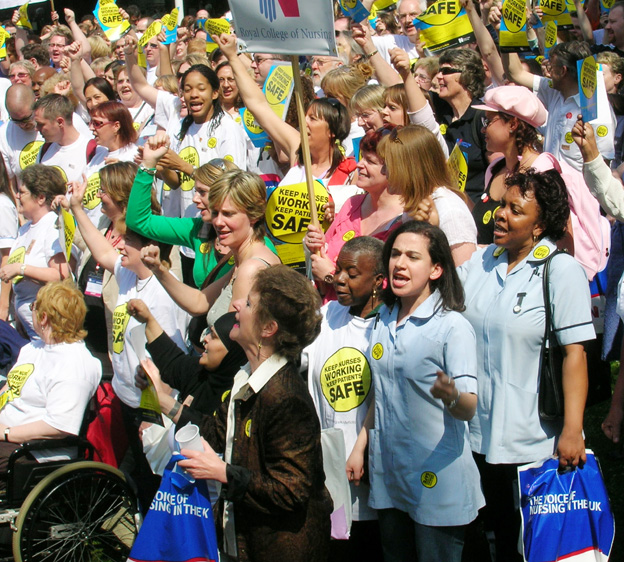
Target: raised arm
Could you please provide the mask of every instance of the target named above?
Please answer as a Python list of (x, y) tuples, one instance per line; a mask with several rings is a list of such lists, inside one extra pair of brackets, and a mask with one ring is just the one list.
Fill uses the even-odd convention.
[(501, 85), (505, 84), (504, 70), (502, 61), (496, 45), (491, 35), (476, 10), (472, 0), (460, 0), (461, 5), (465, 8), (473, 29), (475, 36), (481, 55), (486, 62), (490, 70), (493, 80), (497, 85)]
[(119, 256), (117, 252), (104, 236), (93, 224), (85, 212), (82, 203), (86, 187), (86, 178), (83, 173), (82, 180), (70, 183), (70, 189), (69, 193), (71, 193), (70, 207), (75, 218), (79, 229), (83, 238), (95, 260), (101, 264), (106, 270), (112, 273), (116, 262)]
[(160, 258), (160, 252), (158, 246), (150, 245), (142, 248), (141, 255), (144, 264), (154, 273), (161, 284), (176, 303), (180, 307), (191, 315), (196, 316), (206, 314), (221, 292), (230, 280), (232, 273), (229, 273), (202, 290), (195, 289), (181, 282), (167, 269), (162, 264)]
[(228, 60), (232, 68), (239, 91), (246, 106), (276, 145), (289, 155), (291, 165), (295, 165), (297, 161), (297, 154), (300, 144), (300, 134), (297, 130), (286, 123), (273, 112), (262, 91), (248, 73), (244, 64), (239, 60), (235, 35), (222, 34), (221, 36), (212, 37)]
[(373, 42), (370, 32), (370, 27), (367, 23), (353, 24), (352, 29), (352, 37), (362, 48), (368, 59), (368, 61), (373, 67), (376, 77), (380, 84), (387, 87), (401, 83), (401, 76), (392, 68), (378, 51)]
[(72, 89), (82, 105), (86, 108), (86, 99), (84, 93), (85, 78), (84, 77), (82, 67), (82, 50), (79, 42), (75, 42), (64, 48), (65, 54), (70, 57), (71, 63), (70, 78)]
[(70, 8), (65, 8), (64, 13), (66, 22), (72, 33), (74, 40), (80, 43), (84, 59), (87, 63), (91, 63), (91, 47), (86, 37), (76, 22), (74, 13)]
[(17, 27), (17, 24), (20, 19), (19, 9), (13, 12), (12, 20), (12, 24), (16, 26), (15, 43), (15, 48), (19, 61), (24, 59), (21, 49), (27, 44), (27, 34), (26, 30), (20, 27)]
[(514, 83), (525, 87), (533, 91), (534, 75), (523, 68), (519, 57), (517, 53), (502, 53), (502, 60), (506, 78)]
[(143, 100), (147, 102), (152, 108), (156, 107), (157, 98), (158, 94), (158, 90), (149, 84), (146, 78), (137, 63), (137, 54), (136, 56), (137, 42), (136, 35), (130, 33), (125, 36), (124, 52), (126, 57), (126, 66), (129, 78), (132, 86)]

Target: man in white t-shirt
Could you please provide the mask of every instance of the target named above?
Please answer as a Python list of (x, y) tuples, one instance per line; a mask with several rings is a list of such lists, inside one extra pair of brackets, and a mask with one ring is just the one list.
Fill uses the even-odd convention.
[(43, 138), (36, 130), (33, 107), (35, 103), (35, 97), (32, 89), (23, 84), (16, 84), (7, 89), (6, 104), (10, 120), (0, 127), (0, 153), (4, 160), (8, 175), (16, 192), (19, 175), (24, 168), (36, 162), (40, 147), (43, 143)]
[(67, 182), (80, 180), (87, 167), (87, 148), (90, 138), (80, 133), (73, 125), (73, 107), (70, 100), (64, 96), (57, 94), (51, 94), (37, 100), (34, 107), (34, 116), (37, 129), (45, 139), (45, 144), (41, 147), (38, 158), (38, 163), (59, 168)]
[[(577, 62), (592, 55), (590, 49), (586, 43), (579, 41), (570, 41), (554, 46), (550, 52), (551, 78), (540, 77), (524, 70), (517, 54), (511, 53), (504, 59), (505, 71), (510, 79), (517, 84), (531, 89), (542, 102), (548, 111), (548, 119), (545, 126), (544, 141), (544, 151), (553, 154), (557, 159), (564, 160), (581, 173), (583, 169), (583, 160), (579, 148), (573, 141), (571, 132), (581, 111), (577, 67)], [(594, 130), (601, 155), (607, 160), (614, 159), (614, 150), (615, 117), (604, 95), (604, 103), (601, 103), (601, 86), (604, 93), (604, 82), (598, 84), (598, 118), (590, 122)]]
[(397, 5), (397, 15), (403, 34), (404, 35), (394, 35), (374, 36), (373, 41), (376, 48), (385, 60), (389, 63), (391, 62), (389, 52), (393, 48), (398, 47), (404, 50), (408, 53), (410, 60), (415, 60), (419, 58), (419, 54), (417, 48), (419, 41), (419, 32), (413, 24), (413, 20), (427, 9), (427, 2), (423, 0), (400, 0)]

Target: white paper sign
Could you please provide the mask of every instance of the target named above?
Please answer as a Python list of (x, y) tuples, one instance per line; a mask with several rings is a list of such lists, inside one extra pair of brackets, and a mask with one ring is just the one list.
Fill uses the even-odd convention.
[(304, 55), (324, 55), (337, 56), (333, 18), (332, 0), (229, 0), (234, 22), (234, 26), (237, 37), (245, 43), (248, 51), (275, 54)]

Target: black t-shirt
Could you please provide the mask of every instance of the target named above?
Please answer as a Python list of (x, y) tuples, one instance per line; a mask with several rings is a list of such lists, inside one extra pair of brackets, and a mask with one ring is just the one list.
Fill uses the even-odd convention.
[(612, 47), (609, 45), (601, 45), (595, 44), (590, 47), (592, 54), (598, 54), (604, 52), (612, 52), (620, 57), (624, 57), (624, 51), (616, 47)]
[(459, 140), (462, 152), (467, 156), (468, 164), (468, 172), (465, 192), (474, 203), (480, 200), (483, 193), (485, 180), (485, 171), (489, 164), (487, 159), (485, 138), (482, 129), (484, 122), (485, 112), (481, 110), (476, 110), (471, 105), (459, 119), (453, 122), (453, 111), (450, 105), (436, 94), (429, 92), (435, 114), (450, 153)]
[(492, 199), (490, 195), (490, 190), (492, 182), (497, 173), (504, 167), (506, 163), (504, 157), (492, 167), (492, 175), (486, 189), (473, 207), (472, 213), (477, 229), (477, 244), (493, 244), (494, 216), (496, 209), (500, 206), (501, 201)]

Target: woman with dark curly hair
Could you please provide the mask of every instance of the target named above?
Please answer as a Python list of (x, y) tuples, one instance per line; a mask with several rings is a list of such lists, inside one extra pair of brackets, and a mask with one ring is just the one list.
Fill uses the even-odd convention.
[[(540, 172), (531, 169), (508, 178), (500, 206), (495, 213), (494, 244), (475, 252), (470, 260), (457, 269), (466, 293), (464, 316), (470, 321), (477, 336), (478, 394), (477, 412), (470, 425), (471, 446), (480, 471), (486, 503), (485, 518), (496, 537), (496, 560), (523, 560), (517, 550), (520, 521), (516, 467), (557, 453), (561, 467), (575, 466), (584, 460), (583, 413), (587, 391), (587, 367), (584, 343), (594, 338), (587, 278), (580, 264), (572, 257), (564, 253), (552, 256), (558, 240), (564, 235), (570, 213), (566, 186), (556, 170)], [(564, 356), (563, 366), (564, 420), (546, 421), (541, 419), (538, 412), (538, 400), (541, 348), (545, 332), (545, 312), (543, 286), (544, 265), (550, 257), (548, 288), (552, 314), (551, 323)]]
[[(321, 326), (320, 301), (314, 288), (305, 277), (282, 265), (259, 271), (247, 299), (235, 301), (236, 320), (229, 337), (241, 345), (249, 362), (236, 374), (231, 394), (215, 416), (205, 416), (201, 434), (206, 438), (203, 452), (181, 450), (188, 459), (179, 463), (194, 477), (216, 480), (222, 483), (217, 521), (220, 537), (221, 560), (254, 561), (260, 562), (277, 560), (321, 562), (327, 560), (329, 546), (331, 501), (325, 486), (320, 439), (320, 426), (311, 397), (296, 365), (302, 350), (318, 336)], [(223, 460), (215, 452), (224, 453)]]

